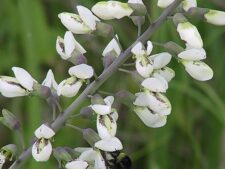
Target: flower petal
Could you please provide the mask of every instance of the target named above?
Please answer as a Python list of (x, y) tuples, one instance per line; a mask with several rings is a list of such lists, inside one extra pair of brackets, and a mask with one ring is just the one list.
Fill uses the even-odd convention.
[(68, 169), (86, 169), (88, 167), (88, 163), (85, 161), (79, 159), (66, 163), (65, 168)]
[(172, 69), (168, 67), (164, 67), (164, 68), (156, 70), (155, 72), (154, 70), (153, 77), (157, 77), (160, 76), (164, 78), (167, 82), (170, 82), (175, 76), (175, 71)]
[(168, 84), (166, 80), (164, 78), (160, 77), (152, 77), (145, 79), (141, 84), (142, 86), (150, 91), (155, 92), (161, 92), (165, 93), (168, 88)]
[(153, 45), (151, 41), (147, 41), (147, 55), (150, 55), (153, 49)]
[(96, 112), (94, 113), (96, 113), (100, 115), (105, 115), (111, 113), (111, 106), (98, 104), (95, 104), (90, 107)]
[(186, 41), (190, 47), (197, 48), (202, 48), (203, 46), (203, 42), (201, 36), (198, 31), (196, 27), (189, 22), (182, 22), (184, 23), (179, 23), (177, 27), (177, 30), (182, 40)]
[(154, 69), (160, 69), (164, 67), (168, 64), (170, 63), (172, 56), (172, 55), (166, 52), (162, 52), (164, 53), (160, 53), (155, 55), (152, 55), (148, 58), (151, 59), (153, 61), (153, 65)]
[(197, 1), (195, 0), (184, 0), (182, 3), (183, 9), (187, 12), (190, 8), (195, 7), (197, 7)]
[(35, 135), (38, 139), (43, 138), (48, 139), (52, 138), (55, 134), (55, 133), (51, 128), (44, 124), (42, 124), (37, 130), (36, 128)]
[(185, 69), (189, 74), (192, 77), (197, 80), (202, 81), (206, 81), (212, 79), (213, 75), (213, 71), (208, 65), (201, 61), (183, 61), (182, 63), (184, 64), (185, 68)]
[(46, 77), (42, 83), (42, 85), (46, 86), (50, 88), (55, 88), (53, 89), (57, 90), (58, 85), (56, 81), (55, 80), (54, 75), (51, 69), (50, 68), (46, 76)]
[(175, 0), (158, 0), (158, 1), (157, 5), (162, 8), (165, 8), (172, 4)]
[(109, 115), (97, 115), (97, 127), (98, 133), (100, 137), (100, 138), (104, 139), (114, 137), (116, 135), (117, 127), (116, 121)]
[(188, 49), (178, 54), (178, 57), (185, 60), (190, 60), (194, 61), (198, 60), (202, 60), (206, 58), (206, 53), (204, 49), (202, 48), (196, 48), (198, 49), (194, 48), (190, 48), (192, 49)]
[(83, 6), (79, 6), (81, 5), (77, 6), (77, 9), (80, 17), (85, 24), (89, 27), (90, 27), (91, 30), (95, 30), (96, 28), (96, 21), (101, 21), (96, 17), (95, 17), (89, 9)]
[(16, 78), (5, 76), (0, 76), (0, 91), (3, 96), (8, 97), (15, 97), (24, 96), (29, 94), (23, 86), (21, 86)]
[(34, 82), (36, 82), (28, 72), (22, 68), (17, 67), (13, 67), (12, 69), (14, 73), (16, 78), (21, 85), (25, 88), (31, 91), (33, 90), (33, 86)]
[(58, 16), (60, 19), (62, 23), (67, 29), (76, 34), (88, 34), (92, 32), (92, 30), (85, 24), (84, 23), (81, 19), (80, 16), (72, 13), (62, 12), (64, 13), (60, 13)]
[(74, 77), (70, 77), (72, 78), (69, 78), (65, 80), (62, 81), (58, 86), (57, 90), (57, 94), (58, 96), (62, 95), (66, 97), (74, 97), (79, 91), (82, 85), (82, 82), (80, 81), (76, 81), (76, 78)]
[(95, 164), (94, 169), (107, 169), (104, 158), (102, 156), (100, 152), (101, 151), (96, 151), (97, 153), (95, 160)]
[(94, 71), (92, 67), (88, 65), (84, 64), (82, 64), (74, 66), (69, 69), (69, 74), (72, 76), (74, 76), (80, 79), (87, 79), (91, 78), (94, 74)]
[(117, 150), (122, 150), (123, 148), (121, 141), (118, 138), (114, 137), (113, 138), (105, 139), (99, 141), (95, 143), (95, 147), (103, 151), (110, 152), (119, 151)]
[(50, 141), (48, 139), (47, 142), (43, 139), (37, 141), (33, 144), (32, 149), (32, 154), (33, 158), (38, 162), (41, 162), (48, 161), (52, 153), (52, 146)]
[(56, 49), (57, 53), (61, 56), (62, 59), (66, 60), (71, 56), (66, 55), (65, 50), (65, 48), (64, 39), (59, 36), (58, 35), (56, 42)]
[(137, 72), (143, 77), (146, 78), (150, 77), (151, 73), (152, 75), (153, 70), (153, 66), (150, 62), (145, 65), (142, 64), (142, 61), (137, 59), (135, 63), (137, 64), (135, 64)]
[(144, 107), (136, 107), (134, 110), (135, 112), (143, 122), (146, 126), (154, 128), (158, 128), (161, 127), (165, 125), (167, 121), (167, 117), (162, 115), (156, 114), (158, 113), (153, 114), (148, 108)]
[(114, 50), (116, 52), (117, 56), (115, 57), (118, 57), (120, 55), (121, 51), (120, 47), (118, 43), (119, 39), (118, 41), (118, 36), (116, 36), (117, 40), (114, 38), (111, 40), (105, 48), (102, 54), (104, 57), (108, 54), (106, 53), (108, 53)]
[(145, 55), (146, 52), (142, 43), (140, 42), (138, 42), (131, 50), (132, 53), (138, 58), (144, 55)]
[(130, 16), (133, 11), (129, 6), (127, 3), (123, 3), (118, 1), (103, 1), (96, 3), (92, 8), (92, 12), (100, 18), (106, 20), (115, 19), (113, 18), (120, 19), (126, 16)]

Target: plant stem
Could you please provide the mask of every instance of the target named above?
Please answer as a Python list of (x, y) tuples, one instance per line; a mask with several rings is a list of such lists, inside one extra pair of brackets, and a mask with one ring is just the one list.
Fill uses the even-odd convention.
[[(108, 68), (104, 70), (102, 74), (94, 81), (86, 87), (86, 88), (76, 100), (60, 115), (58, 117), (52, 124), (51, 126), (54, 131), (57, 132), (60, 128), (64, 126), (65, 122), (69, 119), (71, 115), (78, 106), (85, 101), (88, 97), (88, 95), (92, 95), (109, 77), (116, 72), (121, 65), (131, 56), (132, 56), (131, 51), (132, 47), (139, 41), (143, 43), (145, 43), (166, 20), (168, 16), (172, 14), (172, 13), (177, 7), (181, 2), (183, 0), (176, 0), (167, 8), (166, 8), (158, 19), (148, 27), (148, 28), (135, 42), (122, 53), (120, 55)], [(30, 157), (31, 147), (30, 147), (19, 156), (18, 160), (17, 160), (13, 163), (9, 169), (17, 169), (22, 166), (23, 163)]]

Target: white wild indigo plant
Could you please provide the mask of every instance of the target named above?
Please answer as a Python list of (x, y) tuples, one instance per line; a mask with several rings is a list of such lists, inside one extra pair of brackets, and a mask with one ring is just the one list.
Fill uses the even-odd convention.
[[(142, 0), (129, 0), (126, 4), (118, 1), (102, 1), (97, 3), (90, 9), (80, 5), (76, 7), (77, 13), (62, 12), (58, 16), (61, 22), (67, 30), (63, 38), (59, 36), (56, 41), (56, 51), (62, 59), (71, 62), (71, 67), (68, 71), (68, 75), (65, 75), (65, 79), (58, 83), (55, 80), (54, 75), (51, 69), (47, 72), (47, 76), (41, 83), (36, 80), (25, 70), (19, 67), (12, 67), (14, 77), (4, 75), (0, 76), (0, 91), (1, 95), (8, 98), (26, 96), (38, 96), (46, 99), (53, 111), (53, 118), (46, 123), (41, 125), (34, 132), (34, 136), (31, 147), (24, 144), (24, 140), (20, 122), (16, 116), (6, 109), (2, 110), (1, 123), (17, 133), (21, 141), (21, 145), (25, 151), (17, 153), (17, 147), (12, 143), (1, 148), (0, 153), (0, 169), (2, 168), (7, 161), (14, 161), (9, 169), (16, 169), (21, 167), (31, 155), (38, 162), (47, 162), (51, 156), (54, 156), (58, 163), (60, 168), (73, 169), (131, 169), (133, 168), (130, 158), (122, 153), (123, 148), (122, 141), (116, 136), (117, 130), (117, 122), (120, 113), (114, 106), (114, 102), (121, 102), (127, 105), (140, 119), (147, 126), (153, 128), (157, 128), (165, 126), (167, 121), (167, 116), (171, 114), (172, 110), (171, 104), (165, 93), (169, 87), (169, 83), (175, 76), (175, 71), (168, 66), (171, 60), (175, 59), (182, 64), (189, 75), (196, 80), (203, 81), (209, 80), (213, 78), (213, 70), (203, 61), (206, 57), (207, 53), (203, 47), (203, 41), (197, 27), (191, 23), (191, 18), (196, 17), (203, 21), (220, 26), (225, 26), (225, 12), (204, 8), (197, 7), (197, 0), (158, 0), (157, 6), (165, 9), (159, 18), (153, 23), (144, 20), (148, 14), (145, 4)], [(83, 46), (75, 39), (76, 34), (85, 34), (98, 36), (111, 37), (111, 40), (102, 52), (102, 58), (104, 69), (101, 75), (97, 76), (94, 69), (85, 56), (87, 52)], [(103, 97), (99, 93), (100, 86), (118, 70), (131, 74), (135, 76), (139, 86), (140, 90), (133, 94), (123, 89), (118, 93)], [(119, 37), (113, 30), (113, 27), (105, 22), (105, 20), (120, 19), (125, 17), (129, 17), (137, 27), (138, 33), (138, 38), (132, 45), (125, 50), (121, 48)], [(57, 139), (57, 131), (64, 126), (70, 127), (82, 133), (83, 137), (89, 145), (89, 147), (81, 147), (71, 148), (54, 146), (54, 139)], [(174, 23), (174, 30), (184, 43), (178, 45), (167, 38), (168, 43), (162, 44), (151, 41), (151, 37), (154, 33), (166, 20)], [(90, 104), (81, 109), (79, 116), (86, 118), (96, 117), (96, 129), (86, 128), (81, 128), (70, 123), (68, 121), (75, 109), (87, 98), (90, 99)], [(81, 93), (69, 107), (63, 110), (60, 105), (60, 97), (73, 97), (77, 96), (79, 92)], [(126, 63), (132, 66), (128, 69), (121, 68), (131, 55), (133, 59), (133, 63)], [(161, 53), (153, 53), (153, 49), (155, 45), (159, 45), (162, 49)], [(141, 28), (144, 23), (150, 27), (143, 33)], [(85, 90), (81, 92), (81, 86), (86, 86)]]

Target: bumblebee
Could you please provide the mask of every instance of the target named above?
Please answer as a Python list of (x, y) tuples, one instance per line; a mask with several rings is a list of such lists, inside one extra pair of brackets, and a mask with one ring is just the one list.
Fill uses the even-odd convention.
[(132, 165), (132, 161), (131, 161), (130, 157), (120, 151), (114, 151), (116, 152), (107, 153), (105, 154), (106, 164), (108, 169), (134, 169)]

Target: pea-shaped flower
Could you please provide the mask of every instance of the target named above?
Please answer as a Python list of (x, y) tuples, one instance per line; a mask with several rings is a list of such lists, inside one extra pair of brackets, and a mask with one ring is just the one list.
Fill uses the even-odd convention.
[(66, 60), (72, 57), (73, 56), (73, 52), (78, 52), (76, 53), (82, 54), (86, 53), (86, 51), (75, 39), (72, 33), (73, 32), (67, 31), (64, 36), (64, 39), (60, 37), (57, 38), (56, 45), (56, 49), (58, 53), (61, 57), (62, 59)]
[(120, 19), (126, 16), (130, 16), (133, 11), (129, 6), (127, 3), (123, 3), (118, 1), (101, 1), (97, 3), (91, 9), (94, 14), (100, 18), (104, 20), (116, 19)]
[(170, 82), (175, 76), (175, 71), (172, 69), (168, 67), (164, 67), (160, 69), (154, 71), (152, 76), (155, 77), (159, 77), (159, 76), (164, 78), (167, 82)]
[(55, 133), (51, 128), (44, 124), (42, 124), (35, 132), (35, 136), (36, 136), (38, 140), (33, 144), (32, 149), (32, 155), (35, 160), (39, 162), (49, 161), (48, 160), (52, 153), (52, 148), (51, 139), (55, 134)]
[(148, 91), (144, 91), (146, 92), (136, 93), (136, 97), (137, 96), (133, 104), (137, 106), (146, 107), (147, 107), (152, 110), (152, 111), (161, 115), (169, 115), (171, 112), (171, 106), (170, 102), (165, 95), (164, 95), (160, 93), (155, 93)]
[(58, 96), (62, 95), (66, 97), (72, 97), (76, 95), (81, 87), (84, 81), (91, 78), (93, 76), (94, 72), (93, 68), (90, 66), (85, 64), (82, 64), (74, 66), (69, 69), (69, 73), (71, 76), (71, 77), (64, 80), (58, 85), (57, 92)]
[(96, 30), (97, 21), (98, 22), (100, 22), (100, 20), (94, 15), (92, 13), (89, 9), (83, 6), (77, 6), (77, 10), (79, 15), (71, 13), (64, 12), (59, 14), (58, 16), (60, 19), (62, 23), (67, 29), (76, 34), (88, 34)]
[(36, 82), (37, 84), (37, 81), (33, 79), (33, 77), (25, 70), (21, 68), (17, 67), (13, 67), (12, 69), (14, 73), (15, 77), (4, 76), (0, 76), (0, 91), (3, 96), (8, 97), (15, 97), (28, 95), (29, 93), (33, 91), (33, 87)]
[(225, 12), (221, 11), (215, 10), (210, 9), (207, 13), (204, 14), (204, 17), (208, 23), (209, 23), (220, 26), (224, 26), (225, 24)]
[[(115, 54), (114, 57), (118, 57), (120, 55), (121, 51), (120, 45), (118, 44), (119, 40), (118, 36), (117, 36), (111, 40), (108, 44), (103, 51), (102, 55), (105, 57), (106, 57), (108, 53), (112, 53), (113, 52)], [(115, 39), (116, 38), (118, 39)]]

